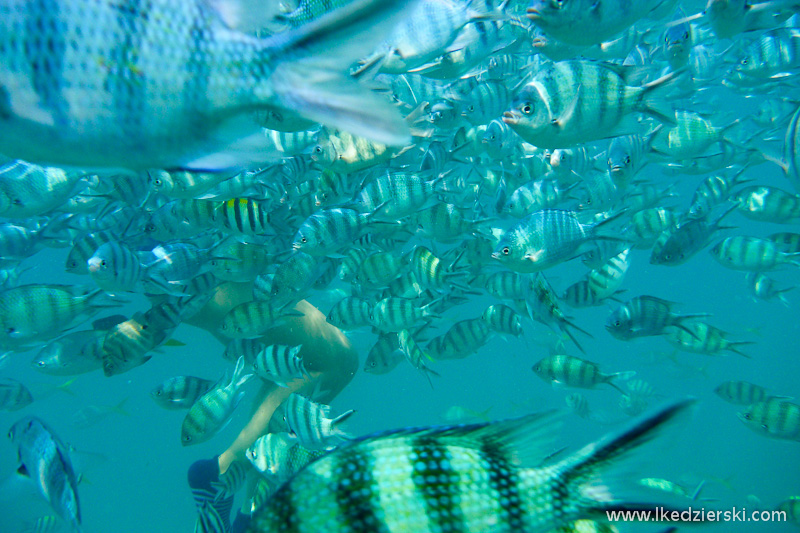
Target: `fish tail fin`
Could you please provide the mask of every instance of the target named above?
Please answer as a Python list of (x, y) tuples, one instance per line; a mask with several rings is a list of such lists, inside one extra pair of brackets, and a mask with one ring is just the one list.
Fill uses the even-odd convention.
[(739, 349), (738, 347), (742, 346), (756, 344), (752, 341), (729, 341), (726, 349), (743, 357), (750, 359), (753, 358)]
[(682, 79), (685, 69), (670, 72), (659, 78), (648, 83), (643, 86), (642, 100), (639, 110), (663, 123), (672, 125), (676, 124), (675, 112), (666, 97), (666, 93), (677, 83)]
[(371, 91), (350, 78), (349, 69), (355, 61), (373, 52), (399, 21), (403, 20), (414, 3), (401, 0), (356, 0), (347, 5), (299, 27), (264, 38), (262, 53), (266, 64), (276, 64), (274, 73), (267, 80), (269, 101), (275, 102), (281, 107), (293, 110), (307, 118), (383, 144), (402, 147), (411, 141), (410, 129), (398, 111), (386, 98)]
[(609, 520), (609, 513), (615, 511), (654, 511), (667, 506), (641, 497), (642, 492), (631, 484), (632, 474), (623, 466), (627, 461), (619, 463), (619, 459), (662, 434), (664, 429), (685, 415), (695, 400), (684, 400), (667, 406), (640, 420), (635, 424), (615, 435), (610, 436), (588, 445), (562, 461), (558, 466), (565, 482), (567, 491), (566, 501), (573, 502), (579, 512)]
[(619, 372), (608, 375), (604, 381), (624, 395), (628, 395), (628, 393), (620, 388), (614, 381), (617, 380), (626, 381), (631, 379), (636, 376), (636, 371), (622, 371), (624, 372)]
[(112, 407), (112, 411), (117, 414), (125, 416), (132, 416), (129, 412), (124, 409), (124, 406), (131, 396), (126, 396), (128, 397), (123, 398), (119, 403)]

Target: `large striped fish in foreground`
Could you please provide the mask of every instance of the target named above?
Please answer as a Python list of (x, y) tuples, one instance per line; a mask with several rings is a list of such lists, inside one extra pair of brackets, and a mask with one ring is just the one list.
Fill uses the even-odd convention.
[(689, 408), (693, 401), (685, 401), (663, 408), (619, 434), (588, 445), (560, 461), (542, 466), (542, 456), (546, 455), (548, 435), (553, 435), (553, 416), (540, 414), (490, 423), (394, 430), (365, 437), (346, 444), (311, 463), (286, 483), (255, 513), (248, 532), (415, 532), (454, 531), (535, 533), (549, 531), (580, 518), (606, 519), (605, 510), (654, 510), (658, 503), (621, 499), (611, 481), (615, 461), (627, 452), (656, 437), (664, 425)]
[(163, 168), (182, 166), (217, 168), (262, 162), (265, 157), (262, 131), (256, 119), (259, 114), (292, 113), (388, 144), (406, 144), (410, 139), (407, 126), (387, 103), (347, 78), (347, 67), (358, 58), (370, 53), (415, 2), (406, 0), (359, 0), (299, 28), (260, 39), (247, 34), (269, 24), (269, 9), (256, 0), (147, 0), (60, 0), (56, 2), (3, 1), (0, 5), (0, 154), (35, 162), (88, 167)]

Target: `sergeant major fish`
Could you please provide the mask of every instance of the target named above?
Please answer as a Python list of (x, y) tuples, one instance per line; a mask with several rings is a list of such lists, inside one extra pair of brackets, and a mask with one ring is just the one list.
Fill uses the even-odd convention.
[(9, 431), (9, 437), (18, 450), (18, 458), (20, 465), (17, 470), (19, 474), (29, 478), (35, 483), (37, 490), (58, 515), (76, 532), (80, 532), (81, 518), (80, 504), (77, 489), (78, 479), (71, 463), (69, 450), (43, 421), (33, 416), (27, 416), (15, 423)]
[[(387, 143), (404, 144), (409, 140), (408, 128), (383, 100), (346, 79), (346, 69), (355, 59), (372, 51), (382, 36), (407, 15), (406, 0), (361, 0), (305, 26), (259, 40), (239, 32), (266, 26), (268, 10), (257, 2), (246, 6), (242, 0), (212, 3), (195, 0), (156, 0), (144, 6), (128, 0), (68, 0), (47, 6), (20, 0), (8, 0), (0, 6), (0, 152), (29, 161), (88, 167), (168, 168), (192, 163), (204, 168), (217, 168), (266, 157), (251, 149), (232, 158), (199, 160), (251, 135), (264, 137), (250, 112), (271, 109), (286, 110)], [(303, 60), (315, 55), (315, 64)]]
[[(617, 496), (619, 487), (605, 479), (613, 473), (616, 460), (623, 454), (654, 438), (664, 425), (686, 410), (691, 402), (681, 402), (661, 409), (619, 434), (588, 445), (556, 463), (537, 467), (541, 462), (540, 450), (553, 430), (553, 417), (545, 414), (479, 424), (402, 429), (369, 435), (342, 446), (311, 463), (283, 485), (255, 512), (249, 533), (276, 531), (355, 533), (361, 531), (412, 531), (420, 533), (439, 531), (503, 531), (546, 532), (580, 518), (595, 516), (605, 520), (605, 510), (654, 509), (657, 503), (644, 500), (637, 501)], [(604, 491), (590, 490), (601, 479)]]

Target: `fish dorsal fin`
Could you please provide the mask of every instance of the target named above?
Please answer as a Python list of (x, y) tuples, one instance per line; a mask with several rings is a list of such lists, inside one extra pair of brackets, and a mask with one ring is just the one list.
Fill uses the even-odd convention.
[(433, 439), (446, 446), (488, 449), (504, 454), (516, 464), (523, 466), (536, 466), (552, 451), (552, 440), (558, 432), (563, 416), (560, 411), (548, 411), (494, 422), (483, 423), (397, 429), (378, 433), (355, 439), (342, 447), (352, 446), (385, 439), (408, 438), (416, 440)]

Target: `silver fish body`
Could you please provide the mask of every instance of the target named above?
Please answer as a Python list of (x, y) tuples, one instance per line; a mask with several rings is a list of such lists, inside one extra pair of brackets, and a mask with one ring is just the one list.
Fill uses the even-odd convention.
[[(406, 2), (358, 2), (314, 24), (261, 40), (233, 30), (210, 3), (194, 0), (155, 0), (144, 5), (136, 2), (69, 0), (47, 5), (18, 0), (8, 0), (0, 8), (0, 152), (31, 161), (97, 167), (170, 168), (199, 159), (261, 130), (249, 112), (274, 108), (297, 111), (309, 118), (317, 114), (296, 99), (304, 77), (294, 70), (292, 60), (307, 53), (314, 44), (327, 45), (335, 53), (338, 44), (353, 44), (340, 40), (342, 30), (361, 28), (365, 47), (354, 53), (345, 47), (340, 51), (354, 60), (378, 42), (364, 30), (377, 22), (392, 27)], [(357, 118), (350, 129), (385, 141), (406, 142), (408, 132), (392, 113), (385, 127), (359, 128)], [(390, 135), (375, 135), (379, 129)]]

